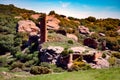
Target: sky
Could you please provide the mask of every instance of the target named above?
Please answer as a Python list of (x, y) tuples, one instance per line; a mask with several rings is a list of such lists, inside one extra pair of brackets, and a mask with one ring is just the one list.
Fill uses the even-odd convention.
[(18, 7), (32, 10), (39, 12), (46, 13), (47, 15), (50, 11), (54, 10), (56, 13), (64, 15), (73, 17), (78, 18), (86, 18), (90, 16), (93, 16), (97, 18), (119, 18), (120, 20), (120, 0), (0, 0), (0, 4), (13, 4)]

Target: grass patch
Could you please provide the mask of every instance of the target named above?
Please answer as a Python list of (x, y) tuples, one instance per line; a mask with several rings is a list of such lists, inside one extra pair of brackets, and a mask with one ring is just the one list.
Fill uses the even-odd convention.
[[(24, 73), (25, 72), (19, 74), (17, 73), (10, 73), (14, 75), (14, 76), (17, 75), (19, 76), (13, 77), (8, 80), (119, 80), (120, 78), (119, 73), (120, 75), (120, 68), (111, 68), (109, 69), (98, 69), (84, 70), (83, 72), (83, 70), (76, 72), (78, 71), (71, 72), (67, 72), (57, 73), (49, 74), (35, 75), (28, 75)], [(0, 75), (0, 80), (5, 80), (2, 75), (1, 77)], [(0, 69), (4, 70), (3, 68)]]
[[(66, 37), (66, 36), (59, 34), (53, 33), (49, 33), (48, 36), (48, 42), (46, 42), (42, 44), (42, 48), (46, 48), (50, 46), (60, 46), (65, 48), (69, 48), (75, 46), (83, 46), (81, 44), (71, 39)], [(74, 42), (71, 44), (67, 42), (71, 40), (72, 41)]]
[(6, 71), (7, 73), (9, 70), (9, 69), (4, 67), (0, 67), (0, 72)]
[(112, 69), (107, 69), (93, 70), (80, 71), (76, 72), (66, 72), (58, 74), (54, 74), (40, 75), (35, 76), (31, 77), (28, 77), (27, 80), (119, 80), (120, 78), (119, 73), (120, 75), (120, 68), (110, 68)]

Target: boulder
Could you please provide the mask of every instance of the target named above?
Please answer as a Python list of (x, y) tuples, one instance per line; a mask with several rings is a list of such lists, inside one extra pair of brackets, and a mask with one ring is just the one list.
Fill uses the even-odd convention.
[(54, 15), (50, 15), (46, 17), (47, 25), (47, 29), (50, 30), (58, 30), (60, 26), (59, 27), (60, 20), (57, 19), (57, 17), (56, 19)]
[(78, 37), (76, 35), (72, 34), (67, 34), (67, 37), (72, 39), (76, 41), (78, 41)]
[(95, 60), (96, 64), (92, 63), (90, 63), (91, 67), (94, 68), (98, 69), (105, 68), (109, 68), (109, 63), (106, 59), (100, 58), (99, 58)]
[(84, 40), (84, 45), (89, 46), (87, 47), (95, 48), (95, 50), (98, 46), (98, 41), (95, 40), (97, 39), (87, 38), (85, 39)]
[(18, 32), (27, 33), (31, 36), (33, 36), (37, 35), (40, 31), (40, 29), (36, 26), (34, 22), (30, 20), (22, 20), (18, 21)]
[(83, 34), (90, 34), (89, 28), (88, 28), (84, 26), (79, 26), (78, 28), (80, 33)]
[(39, 55), (40, 59), (41, 62), (46, 62), (54, 64), (56, 64), (56, 62), (57, 60), (60, 55), (60, 53), (65, 49), (63, 47), (57, 46), (53, 47), (55, 46), (51, 46), (45, 49), (40, 50), (40, 57)]

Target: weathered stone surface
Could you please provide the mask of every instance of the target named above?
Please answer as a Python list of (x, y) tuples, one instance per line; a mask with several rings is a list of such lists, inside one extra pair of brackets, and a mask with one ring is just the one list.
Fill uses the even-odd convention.
[(78, 28), (80, 33), (85, 34), (90, 34), (89, 28), (88, 28), (84, 26), (79, 26)]
[(91, 67), (94, 68), (98, 69), (105, 68), (109, 68), (109, 63), (106, 59), (100, 58), (99, 58), (95, 60), (96, 64), (90, 63)]
[(57, 19), (57, 17), (56, 19), (54, 15), (51, 15), (46, 17), (47, 25), (47, 29), (50, 30), (58, 30), (60, 26), (59, 27), (60, 20)]
[(58, 54), (61, 53), (64, 49), (64, 48), (59, 46), (50, 46), (46, 49), (56, 51), (54, 52)]
[(29, 20), (20, 20), (18, 23), (18, 32), (28, 33), (30, 36), (34, 36), (38, 34), (40, 30), (35, 24), (33, 21)]
[(117, 33), (120, 35), (120, 29), (116, 31), (118, 32)]
[(58, 46), (52, 47), (54, 46), (51, 46), (46, 49), (42, 49), (40, 52), (40, 54), (39, 58), (40, 56), (40, 61), (43, 62), (47, 62), (55, 64), (57, 60), (57, 59), (60, 55), (60, 53), (65, 49), (62, 47)]
[(73, 50), (74, 53), (83, 53), (86, 49), (85, 48), (80, 46), (81, 47), (72, 47), (69, 49)]
[(76, 41), (78, 41), (78, 37), (76, 35), (72, 34), (67, 34), (67, 37), (72, 39)]
[(84, 41), (84, 45), (89, 46), (87, 47), (95, 48), (95, 50), (98, 46), (98, 42), (94, 39), (90, 38), (86, 38)]
[(33, 14), (32, 16), (31, 14), (31, 18), (36, 19), (37, 19), (42, 15), (40, 14)]

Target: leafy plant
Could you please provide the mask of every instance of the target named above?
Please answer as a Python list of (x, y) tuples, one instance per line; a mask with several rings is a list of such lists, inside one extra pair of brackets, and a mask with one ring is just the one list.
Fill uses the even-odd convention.
[(30, 71), (30, 73), (35, 75), (38, 74), (46, 74), (51, 73), (51, 70), (46, 67), (37, 66), (33, 66)]

